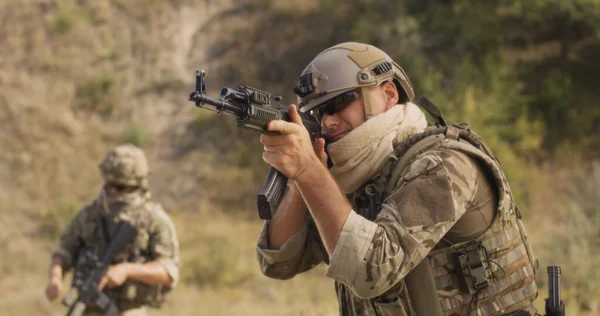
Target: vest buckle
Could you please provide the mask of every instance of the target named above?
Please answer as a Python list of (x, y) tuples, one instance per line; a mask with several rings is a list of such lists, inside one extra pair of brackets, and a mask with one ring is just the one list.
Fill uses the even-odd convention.
[(478, 243), (474, 243), (469, 245), (463, 250), (461, 255), (458, 257), (463, 274), (469, 293), (473, 294), (486, 288), (493, 283), (492, 274), (488, 264), (488, 259), (486, 249)]

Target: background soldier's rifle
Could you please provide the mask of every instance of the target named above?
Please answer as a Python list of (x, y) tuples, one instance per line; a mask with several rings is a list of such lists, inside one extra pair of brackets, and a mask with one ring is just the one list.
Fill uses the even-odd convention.
[(92, 251), (85, 251), (82, 265), (78, 266), (73, 279), (73, 283), (71, 288), (62, 301), (64, 305), (69, 306), (67, 316), (77, 316), (82, 315), (87, 305), (95, 305), (107, 315), (113, 316), (117, 316), (119, 312), (114, 302), (104, 293), (97, 289), (99, 283), (105, 274), (114, 256), (121, 252), (128, 244), (132, 242), (137, 234), (137, 229), (127, 222), (121, 221), (118, 225), (115, 235), (100, 258)]
[[(233, 117), (237, 120), (239, 127), (245, 128), (267, 134), (276, 134), (266, 129), (268, 123), (274, 120), (282, 120), (289, 121), (288, 111), (280, 106), (281, 97), (274, 97), (269, 93), (247, 86), (240, 86), (238, 90), (225, 87), (221, 91), (219, 100), (206, 96), (205, 71), (196, 71), (196, 90), (190, 94), (189, 100), (194, 102), (197, 107), (203, 108)], [(276, 169), (271, 166), (266, 180), (259, 192), (256, 201), (259, 217), (263, 219), (270, 219), (277, 209), (285, 191), (288, 179)], [(312, 115), (298, 112), (313, 141), (321, 136), (319, 123)]]

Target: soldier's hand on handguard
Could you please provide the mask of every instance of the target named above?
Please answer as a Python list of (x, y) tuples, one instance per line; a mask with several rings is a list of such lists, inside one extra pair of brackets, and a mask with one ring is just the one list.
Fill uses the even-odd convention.
[(109, 267), (104, 276), (101, 280), (98, 285), (98, 290), (101, 291), (106, 286), (110, 288), (121, 286), (127, 279), (128, 276), (127, 271), (127, 263), (120, 263)]
[(261, 134), (260, 141), (264, 146), (263, 160), (278, 170), (291, 180), (295, 180), (308, 168), (314, 164), (320, 163), (326, 165), (327, 159), (327, 155), (325, 151), (325, 143), (324, 139), (320, 138), (313, 144), (310, 138), (309, 133), (304, 126), (298, 113), (296, 105), (292, 104), (289, 109), (290, 123), (282, 120), (271, 121), (267, 127), (268, 131), (277, 131), (281, 135), (273, 135)]
[(49, 301), (53, 301), (57, 299), (61, 294), (62, 286), (62, 281), (60, 277), (53, 277), (49, 282), (46, 288), (45, 293), (46, 297)]

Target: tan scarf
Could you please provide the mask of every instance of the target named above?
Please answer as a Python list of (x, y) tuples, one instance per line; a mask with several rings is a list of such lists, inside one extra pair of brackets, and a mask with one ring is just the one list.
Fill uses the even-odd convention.
[(150, 198), (150, 192), (145, 190), (139, 189), (129, 193), (113, 196), (107, 192), (104, 188), (102, 188), (98, 198), (103, 208), (105, 215), (112, 216), (119, 214), (119, 213), (134, 209), (140, 206)]
[(349, 193), (353, 192), (366, 182), (378, 174), (380, 165), (387, 156), (393, 152), (394, 145), (413, 134), (423, 132), (427, 125), (426, 117), (417, 105), (411, 102), (404, 104), (399, 104), (380, 114), (368, 120), (338, 141), (328, 145), (327, 149), (334, 165), (331, 169), (331, 173), (344, 193)]

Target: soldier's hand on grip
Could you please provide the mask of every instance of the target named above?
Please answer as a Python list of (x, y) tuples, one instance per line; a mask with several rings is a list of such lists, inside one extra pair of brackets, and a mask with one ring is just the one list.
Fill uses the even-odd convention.
[(272, 135), (262, 134), (260, 140), (264, 147), (263, 159), (291, 180), (296, 179), (312, 164), (316, 162), (322, 162), (324, 151), (324, 141), (319, 141), (315, 144), (321, 148), (319, 153), (320, 157), (317, 156), (309, 134), (302, 122), (295, 105), (291, 105), (289, 109), (290, 122), (279, 120), (271, 121), (267, 128), (270, 131), (275, 131), (280, 133), (280, 135)]

